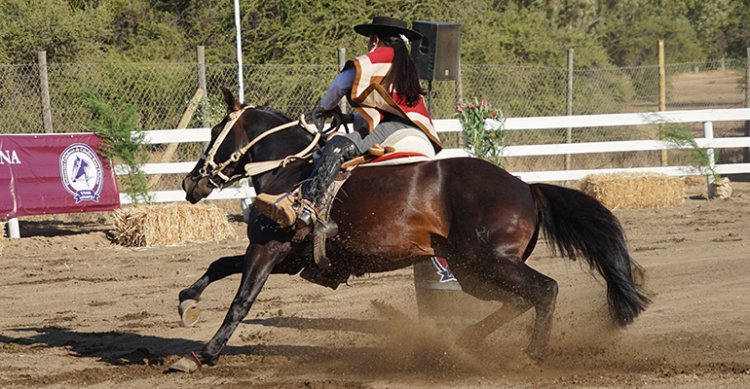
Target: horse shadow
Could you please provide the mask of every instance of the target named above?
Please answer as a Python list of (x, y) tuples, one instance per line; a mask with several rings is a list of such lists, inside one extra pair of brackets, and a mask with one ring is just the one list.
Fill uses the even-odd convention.
[(0, 343), (37, 347), (41, 346), (69, 348), (71, 355), (78, 357), (89, 357), (113, 365), (144, 365), (161, 364), (168, 355), (182, 351), (198, 349), (203, 345), (199, 342), (183, 339), (176, 339), (130, 333), (112, 332), (81, 332), (60, 327), (28, 327), (9, 329), (13, 331), (22, 333), (26, 336), (16, 337), (11, 337), (0, 335)]
[[(72, 356), (91, 358), (114, 366), (141, 365), (165, 365), (169, 358), (201, 349), (205, 343), (188, 339), (170, 338), (126, 332), (88, 332), (60, 327), (24, 327), (8, 329), (23, 335), (16, 337), (0, 335), (0, 344), (11, 344), (30, 347), (60, 347), (69, 349)], [(312, 359), (329, 358), (345, 361), (353, 358), (359, 359), (378, 351), (379, 347), (354, 346), (345, 348), (321, 345), (250, 344), (252, 345), (227, 345), (223, 355), (237, 355), (267, 357), (297, 357), (308, 360)], [(276, 317), (276, 318), (244, 320), (244, 324), (281, 328), (290, 328), (302, 330), (345, 331), (376, 335), (386, 335), (393, 330), (393, 325), (386, 320), (342, 319), (312, 319), (297, 317)]]
[(355, 332), (373, 335), (381, 335), (385, 336), (392, 332), (393, 328), (393, 321), (388, 320), (366, 319), (343, 319), (321, 318), (287, 317), (274, 317), (276, 318), (256, 319), (250, 319), (242, 321), (243, 324), (260, 325), (260, 326), (304, 330), (339, 331)]

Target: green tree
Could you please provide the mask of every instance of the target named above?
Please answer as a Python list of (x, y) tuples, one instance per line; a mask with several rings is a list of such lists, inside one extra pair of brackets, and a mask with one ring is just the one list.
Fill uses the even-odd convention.
[(101, 53), (107, 50), (107, 43), (112, 34), (109, 28), (111, 16), (105, 8), (83, 9), (71, 6), (64, 0), (41, 0), (32, 2), (27, 0), (3, 0), (0, 4), (0, 15), (4, 16), (5, 22), (0, 24), (0, 63), (36, 63), (38, 51), (46, 51), (49, 62), (77, 62), (82, 60), (80, 53)]
[(732, 2), (732, 10), (730, 13), (729, 20), (725, 28), (719, 34), (718, 41), (723, 42), (726, 48), (725, 52), (727, 56), (737, 58), (746, 58), (746, 48), (750, 46), (750, 23), (747, 22), (750, 20), (750, 0), (737, 0)]
[(119, 107), (113, 107), (91, 92), (86, 92), (83, 97), (88, 109), (92, 112), (93, 118), (89, 126), (102, 140), (102, 146), (100, 152), (104, 157), (112, 159), (114, 163), (121, 163), (128, 167), (128, 174), (118, 176), (118, 180), (121, 190), (129, 195), (134, 203), (151, 203), (151, 197), (148, 192), (148, 179), (141, 167), (148, 161), (148, 155), (146, 149), (147, 145), (144, 140), (145, 135), (142, 129), (138, 127), (138, 111), (134, 106), (126, 105)]
[(699, 61), (705, 59), (704, 52), (698, 44), (695, 32), (687, 18), (661, 13), (663, 14), (651, 15), (641, 19), (631, 20), (627, 18), (621, 18), (608, 21), (602, 32), (603, 42), (615, 64), (622, 66), (635, 66), (647, 64), (653, 64), (657, 63), (658, 39), (665, 39), (665, 55), (668, 61), (673, 63), (678, 62)]

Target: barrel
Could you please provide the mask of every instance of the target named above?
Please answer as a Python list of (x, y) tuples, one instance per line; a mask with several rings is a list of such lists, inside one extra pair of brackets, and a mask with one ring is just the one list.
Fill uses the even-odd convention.
[(433, 320), (438, 326), (465, 326), (474, 324), (499, 308), (502, 303), (483, 301), (463, 292), (460, 285), (451, 272), (448, 262), (443, 258), (435, 256), (426, 261), (418, 262), (413, 266), (414, 274), (414, 282), (419, 319), (427, 318)]

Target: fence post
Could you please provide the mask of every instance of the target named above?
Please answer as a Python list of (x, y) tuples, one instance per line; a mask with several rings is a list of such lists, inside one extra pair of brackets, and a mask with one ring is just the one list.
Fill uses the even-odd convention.
[[(706, 153), (708, 161), (709, 169), (709, 173), (710, 173), (707, 177), (707, 197), (711, 199), (714, 195), (714, 189), (712, 184), (714, 183), (714, 175), (712, 174), (715, 170), (715, 165), (714, 148), (707, 148)], [(713, 122), (709, 121), (703, 123), (704, 133), (704, 138), (710, 141), (714, 139)]]
[[(337, 49), (338, 70), (341, 72), (345, 66), (346, 60), (346, 49), (341, 47)], [(347, 107), (346, 98), (342, 98), (339, 103), (339, 106), (342, 112), (343, 113), (347, 113)]]
[[(568, 68), (567, 81), (567, 115), (570, 116), (573, 114), (573, 78), (574, 56), (574, 51), (573, 47), (568, 49), (567, 64)], [(570, 170), (571, 166), (571, 155), (566, 153), (565, 157), (564, 170)], [(566, 143), (572, 143), (572, 129), (569, 127), (566, 132)]]
[(50, 100), (48, 80), (48, 71), (47, 66), (46, 51), (38, 51), (38, 58), (40, 83), (42, 110), (43, 125), (45, 133), (52, 133), (53, 131)]
[[(746, 47), (746, 66), (744, 98), (744, 104), (745, 108), (750, 108), (750, 47)], [(746, 121), (744, 129), (744, 136), (746, 137), (750, 136), (750, 121)], [(750, 148), (744, 148), (744, 162), (750, 162)]]
[(208, 104), (208, 95), (206, 77), (205, 50), (204, 46), (197, 46), (196, 51), (197, 62), (198, 80), (199, 87), (203, 92), (203, 96), (204, 104), (201, 104), (201, 115), (202, 119), (201, 121), (202, 127), (206, 128), (210, 127), (209, 119), (210, 117), (210, 108)]
[[(19, 222), (17, 218), (12, 218), (7, 221), (8, 236), (9, 238), (13, 238), (15, 239), (20, 238), (20, 231)], [(0, 231), (1, 234), (3, 232), (1, 231)]]
[[(659, 80), (659, 98), (659, 111), (666, 111), (666, 79), (664, 47), (664, 40), (659, 39), (658, 42), (658, 58)], [(661, 166), (667, 166), (668, 164), (667, 150), (662, 148), (661, 153)]]
[[(460, 46), (460, 38), (457, 45), (459, 45), (458, 52), (459, 57), (456, 70), (455, 91), (455, 101), (454, 108), (463, 103), (464, 99), (463, 94), (462, 73), (462, 69), (460, 53), (461, 53)], [(463, 149), (466, 144), (465, 136), (465, 132), (462, 131), (458, 133), (457, 140), (457, 144), (459, 148)], [(493, 102), (500, 108), (502, 108), (499, 101)]]

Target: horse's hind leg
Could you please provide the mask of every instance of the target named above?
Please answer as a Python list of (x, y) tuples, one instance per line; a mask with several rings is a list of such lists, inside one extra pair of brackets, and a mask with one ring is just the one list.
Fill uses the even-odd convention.
[[(483, 341), (489, 335), (499, 328), (532, 308), (533, 304), (521, 296), (504, 291), (500, 291), (500, 295), (492, 299), (502, 301), (502, 306), (496, 311), (490, 314), (480, 321), (464, 329), (459, 339), (458, 343), (467, 347), (473, 348)], [(464, 288), (464, 291), (470, 292)]]
[(239, 255), (230, 257), (223, 257), (213, 262), (204, 274), (189, 287), (184, 289), (179, 292), (179, 301), (178, 312), (180, 315), (183, 326), (191, 327), (197, 323), (200, 313), (198, 306), (198, 301), (202, 293), (209, 284), (233, 274), (242, 273), (242, 264), (244, 259), (244, 255)]
[(487, 285), (496, 288), (495, 292), (499, 294), (516, 294), (520, 299), (509, 298), (504, 301), (511, 302), (476, 325), (486, 324), (484, 328), (480, 326), (478, 330), (488, 335), (498, 327), (492, 327), (497, 323), (502, 324), (528, 309), (530, 304), (535, 307), (536, 315), (531, 340), (526, 353), (536, 361), (541, 361), (548, 343), (551, 330), (552, 317), (555, 307), (558, 288), (556, 281), (538, 272), (525, 264), (520, 257), (515, 256), (511, 257), (494, 258), (485, 262), (482, 278), (487, 281)]

